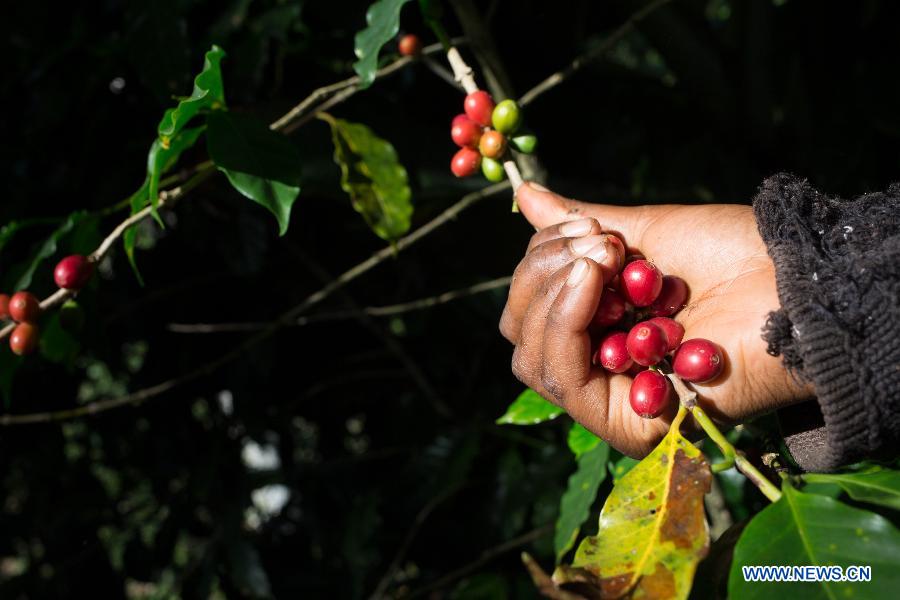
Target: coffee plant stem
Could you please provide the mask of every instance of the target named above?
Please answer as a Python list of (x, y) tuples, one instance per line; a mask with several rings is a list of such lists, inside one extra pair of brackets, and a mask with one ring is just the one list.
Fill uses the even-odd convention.
[[(673, 373), (668, 375), (678, 395), (682, 407), (687, 408), (691, 413), (695, 420), (709, 437), (720, 449), (725, 457), (722, 465), (727, 465), (731, 463), (757, 487), (770, 501), (775, 502), (781, 498), (781, 491), (773, 484), (749, 461), (739, 452), (733, 446), (715, 425), (712, 420), (697, 403), (697, 394), (686, 386), (684, 382)], [(714, 466), (713, 470), (717, 472), (728, 467)]]

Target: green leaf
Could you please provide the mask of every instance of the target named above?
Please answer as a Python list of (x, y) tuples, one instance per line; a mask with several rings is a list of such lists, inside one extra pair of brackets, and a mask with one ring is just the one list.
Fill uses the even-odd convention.
[(522, 392), (508, 408), (504, 415), (497, 419), (496, 424), (534, 425), (554, 419), (564, 412), (563, 409), (547, 401), (530, 388)]
[(552, 577), (557, 584), (583, 584), (592, 590), (589, 597), (620, 597), (630, 593), (633, 597), (686, 598), (698, 563), (708, 549), (709, 537), (702, 498), (710, 489), (711, 473), (708, 462), (700, 451), (680, 434), (678, 428), (687, 411), (682, 408), (666, 436), (654, 450), (625, 476), (612, 490), (601, 512), (597, 535), (583, 540), (577, 550), (572, 566), (559, 566)]
[(204, 127), (200, 127), (183, 130), (171, 138), (166, 146), (158, 139), (154, 140), (148, 153), (147, 175), (148, 179), (146, 200), (153, 206), (153, 216), (160, 226), (165, 227), (155, 210), (158, 203), (159, 189), (159, 182), (162, 175), (170, 170), (177, 162), (182, 152), (192, 147), (203, 133)]
[(396, 240), (408, 231), (412, 214), (411, 193), (405, 168), (400, 164), (394, 147), (387, 141), (377, 136), (365, 125), (349, 122), (324, 114), (320, 117), (331, 126), (335, 149), (334, 160), (342, 168), (341, 186), (350, 196), (354, 209), (361, 214), (374, 232), (380, 237), (388, 241)]
[(71, 231), (80, 222), (88, 216), (87, 211), (76, 211), (67, 217), (41, 244), (37, 250), (25, 264), (17, 265), (12, 270), (16, 280), (11, 289), (16, 291), (28, 288), (31, 284), (33, 276), (38, 267), (48, 258), (54, 255), (57, 251), (57, 246), (60, 239)]
[(384, 45), (394, 39), (399, 30), (400, 10), (409, 0), (378, 0), (369, 7), (366, 15), (367, 27), (355, 35), (355, 54), (358, 59), (354, 64), (353, 68), (360, 78), (360, 88), (364, 89), (370, 86), (375, 78), (375, 73), (378, 67), (378, 56), (381, 49)]
[(568, 480), (568, 487), (561, 500), (560, 513), (555, 526), (554, 547), (557, 563), (572, 548), (582, 525), (588, 518), (591, 506), (596, 498), (599, 486), (606, 476), (606, 465), (609, 454), (609, 446), (597, 440), (592, 447), (579, 455), (577, 470)]
[[(782, 598), (788, 585), (791, 596), (804, 599), (863, 598), (891, 598), (900, 587), (900, 572), (897, 568), (897, 558), (900, 554), (900, 532), (886, 519), (872, 512), (853, 508), (827, 497), (798, 491), (785, 484), (781, 500), (763, 509), (747, 526), (736, 545), (728, 583), (728, 596), (733, 600)], [(864, 583), (844, 582), (745, 582), (741, 567), (756, 565), (803, 566), (837, 566), (866, 565), (872, 567), (872, 581)]]
[(211, 158), (217, 167), (224, 172), (234, 187), (242, 194), (270, 210), (278, 222), (280, 234), (284, 234), (288, 228), (291, 209), (300, 191), (300, 159), (295, 147), (284, 135), (273, 131), (265, 124), (249, 116), (225, 111), (218, 111), (208, 116), (207, 146)]
[(175, 108), (166, 111), (158, 127), (159, 140), (163, 148), (167, 148), (175, 135), (185, 127), (188, 122), (202, 110), (210, 110), (225, 108), (224, 88), (221, 74), (220, 63), (225, 54), (223, 50), (215, 45), (205, 54), (203, 70), (195, 77), (192, 95), (182, 99)]
[(810, 483), (823, 484), (835, 484), (839, 486), (852, 498), (856, 500), (900, 510), (900, 471), (885, 469), (865, 473), (805, 474), (803, 480)]
[(595, 448), (602, 440), (586, 429), (579, 423), (574, 423), (569, 431), (567, 439), (568, 445), (570, 449), (574, 454), (577, 459), (583, 454)]
[[(182, 130), (170, 140), (168, 147), (163, 147), (159, 139), (154, 140), (148, 153), (147, 168), (147, 174), (142, 185), (129, 199), (132, 216), (144, 208), (152, 201), (155, 205), (158, 194), (158, 187), (161, 176), (171, 170), (177, 163), (182, 153), (194, 145), (206, 129), (204, 126)], [(126, 255), (139, 282), (143, 286), (143, 280), (137, 267), (134, 255), (137, 238), (137, 228), (133, 225), (123, 234), (123, 243)], [(158, 215), (154, 214), (155, 218), (161, 224)]]

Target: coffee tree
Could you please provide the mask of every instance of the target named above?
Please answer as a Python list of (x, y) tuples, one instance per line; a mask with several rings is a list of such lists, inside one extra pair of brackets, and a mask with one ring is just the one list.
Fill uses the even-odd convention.
[[(453, 220), (485, 197), (510, 197), (523, 180), (547, 175), (536, 156), (539, 128), (531, 124), (532, 104), (546, 93), (567, 94), (564, 84), (587, 64), (613, 52), (668, 0), (649, 1), (598, 44), (515, 99), (511, 97), (497, 66), (484, 16), (472, 1), (452, 2), (452, 13), (436, 0), (378, 0), (366, 11), (366, 26), (355, 34), (355, 75), (320, 87), (269, 123), (233, 101), (223, 67), (243, 51), (210, 44), (189, 95), (175, 98), (150, 133), (142, 184), (112, 207), (71, 212), (28, 254), (5, 268), (0, 315), (7, 322), (0, 332), (11, 348), (2, 359), (6, 408), (0, 422), (8, 431), (24, 426), (62, 428), (68, 453), (105, 456), (91, 430), (104, 422), (85, 418), (143, 406), (230, 367), (273, 340), (277, 332), (301, 323), (314, 308), (340, 297), (351, 283), (382, 264), (403, 264), (409, 248), (440, 229), (465, 240), (464, 227)], [(520, 557), (533, 585), (512, 592), (560, 598), (674, 598), (707, 597), (756, 598), (782, 593), (786, 584), (746, 582), (741, 567), (754, 565), (871, 566), (871, 582), (827, 581), (792, 584), (807, 597), (889, 597), (898, 584), (900, 473), (889, 464), (862, 463), (833, 474), (803, 474), (758, 423), (722, 432), (699, 405), (690, 383), (715, 384), (726, 361), (715, 340), (685, 339), (677, 313), (690, 303), (690, 282), (661, 273), (650, 257), (630, 255), (605, 293), (590, 327), (597, 341), (593, 362), (609, 372), (632, 376), (630, 407), (644, 419), (674, 414), (667, 436), (641, 461), (621, 455), (576, 422), (565, 426), (565, 442), (552, 434), (548, 421), (563, 422), (563, 411), (531, 390), (524, 390), (497, 421), (496, 435), (538, 446), (538, 457), (527, 469), (514, 451), (498, 463), (500, 512), (517, 523), (498, 547), (504, 551), (519, 550), (552, 531), (552, 546), (536, 544)], [(230, 330), (250, 332), (217, 356), (170, 379), (132, 391), (101, 377), (79, 401), (31, 408), (10, 400), (38, 362), (75, 370), (91, 352), (82, 297), (93, 300), (121, 282), (109, 274), (118, 254), (125, 257), (142, 294), (154, 294), (141, 266), (160, 237), (181, 235), (173, 217), (196, 191), (219, 180), (269, 213), (280, 236), (286, 235), (307, 183), (300, 165), (332, 159), (338, 169), (336, 182), (370, 232), (388, 244), (303, 297), (263, 323), (237, 323)], [(380, 81), (417, 68), (442, 80), (458, 111), (439, 116), (450, 128), (449, 172), (457, 178), (484, 179), (450, 207), (421, 219), (414, 210), (412, 179), (391, 139), (395, 131), (373, 127), (340, 111), (350, 98), (377, 94)], [(169, 531), (172, 561), (148, 592), (163, 597), (195, 593), (268, 597), (279, 587), (235, 526), (216, 528), (205, 518), (211, 534), (195, 544), (187, 528)], [(127, 576), (130, 597), (144, 597), (140, 581), (155, 578), (132, 567), (134, 556), (151, 551), (168, 518), (146, 486), (139, 501), (122, 489), (128, 477), (97, 460), (90, 468), (109, 498), (127, 507), (96, 533), (114, 571)], [(341, 553), (353, 583), (350, 595), (358, 597), (366, 580), (373, 584), (372, 597), (406, 597), (415, 590), (416, 569), (406, 555), (425, 518), (467, 484), (448, 475), (446, 482), (417, 515), (382, 576), (367, 579), (358, 555), (366, 544), (350, 534), (374, 530), (378, 516), (368, 504), (356, 504), (343, 515), (350, 524)], [(503, 288), (507, 277), (406, 305), (351, 310), (365, 325), (373, 316), (396, 315)], [(435, 585), (455, 585), (454, 597), (504, 597), (508, 591), (494, 579), (472, 576), (497, 550)], [(465, 436), (441, 438), (425, 452), (442, 459), (441, 473), (466, 472), (475, 461), (476, 446)], [(534, 491), (534, 507), (516, 506), (515, 494), (554, 462), (571, 472), (565, 490)], [(388, 340), (440, 417), (451, 415), (450, 406), (433, 391), (412, 360)], [(278, 25), (291, 21), (290, 3), (275, 3), (253, 26), (286, 37)], [(0, 231), (0, 250), (44, 222), (23, 219), (6, 223)], [(29, 562), (8, 558), (4, 578), (13, 591)], [(226, 576), (205, 551), (220, 544), (236, 574)], [(196, 403), (190, 416), (207, 429), (217, 427), (207, 404)], [(313, 127), (327, 128), (331, 143), (306, 146), (304, 134)], [(448, 139), (417, 138), (422, 153), (449, 147)], [(515, 536), (527, 514), (546, 522), (529, 534)], [(743, 500), (748, 485), (766, 505), (759, 507)], [(521, 218), (510, 213), (493, 227), (513, 227)], [(547, 143), (540, 148), (547, 155), (568, 151)], [(417, 122), (396, 122), (394, 129), (415, 130)], [(564, 442), (572, 453), (568, 460), (555, 451)], [(515, 426), (539, 426), (537, 435)], [(41, 299), (30, 290), (51, 288)], [(316, 259), (302, 258), (317, 273)], [(21, 551), (38, 561), (40, 551)], [(246, 6), (229, 18), (246, 17)]]

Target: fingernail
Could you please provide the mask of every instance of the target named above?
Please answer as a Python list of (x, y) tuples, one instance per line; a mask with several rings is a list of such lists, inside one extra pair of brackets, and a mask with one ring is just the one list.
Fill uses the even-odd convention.
[(560, 233), (565, 237), (580, 237), (587, 234), (591, 231), (593, 219), (579, 219), (581, 220), (571, 221), (560, 226)]
[(568, 277), (566, 282), (569, 287), (574, 287), (580, 284), (584, 279), (588, 271), (589, 267), (587, 263), (584, 259), (579, 259), (574, 262), (572, 269)]
[(587, 253), (586, 256), (591, 259), (598, 263), (602, 262), (607, 258), (608, 254), (608, 246), (607, 248), (608, 241), (604, 239), (604, 241), (590, 249)]
[(534, 182), (528, 182), (528, 185), (533, 189), (540, 192), (549, 192), (550, 190), (538, 183)]
[(605, 235), (592, 235), (590, 236), (577, 238), (571, 242), (571, 248), (576, 255), (585, 255), (597, 246), (605, 243)]

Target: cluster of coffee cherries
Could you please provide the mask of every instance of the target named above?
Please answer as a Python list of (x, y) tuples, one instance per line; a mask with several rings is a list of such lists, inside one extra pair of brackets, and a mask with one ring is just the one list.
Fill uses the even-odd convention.
[(509, 147), (525, 154), (534, 152), (538, 140), (534, 135), (526, 134), (516, 135), (522, 120), (520, 107), (514, 100), (505, 100), (496, 105), (490, 94), (482, 90), (477, 90), (467, 95), (464, 101), (464, 112), (453, 119), (451, 126), (451, 138), (460, 149), (453, 157), (451, 163), (451, 171), (459, 178), (472, 176), (480, 169), (485, 177), (492, 182), (501, 182), (505, 174), (502, 162)]
[[(0, 319), (11, 320), (16, 324), (9, 337), (9, 344), (12, 352), (20, 356), (30, 354), (37, 348), (39, 340), (39, 331), (37, 323), (43, 311), (38, 298), (32, 293), (26, 290), (20, 290), (11, 295), (0, 294)], [(54, 279), (57, 286), (65, 290), (78, 291), (88, 283), (94, 271), (94, 264), (87, 258), (81, 255), (73, 255), (63, 258), (54, 268)], [(70, 300), (63, 305), (60, 314), (61, 325), (69, 329), (76, 329), (83, 316), (77, 304)]]
[(709, 382), (719, 376), (724, 365), (721, 349), (709, 340), (698, 338), (683, 341), (685, 328), (672, 318), (684, 307), (688, 297), (688, 285), (680, 278), (663, 274), (653, 263), (638, 255), (627, 257), (623, 269), (603, 292), (592, 322), (592, 330), (599, 334), (599, 343), (592, 361), (611, 373), (625, 373), (634, 377), (629, 398), (632, 409), (642, 418), (656, 418), (675, 400), (671, 384), (663, 372), (670, 368), (682, 380), (695, 383)]

